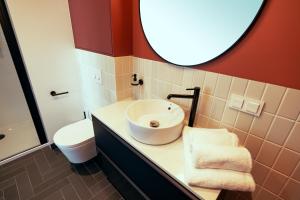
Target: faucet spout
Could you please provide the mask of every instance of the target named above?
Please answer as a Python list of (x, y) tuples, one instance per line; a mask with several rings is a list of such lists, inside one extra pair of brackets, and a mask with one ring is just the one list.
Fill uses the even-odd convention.
[(188, 126), (193, 127), (193, 126), (195, 119), (197, 108), (200, 92), (200, 87), (196, 87), (192, 88), (185, 89), (187, 90), (192, 90), (194, 91), (193, 95), (177, 94), (169, 94), (167, 97), (167, 99), (176, 98), (187, 98), (192, 99), (192, 105), (191, 107), (189, 121)]
[(190, 95), (176, 94), (169, 94), (167, 97), (167, 99), (176, 98), (188, 98), (192, 99), (194, 96), (195, 95)]

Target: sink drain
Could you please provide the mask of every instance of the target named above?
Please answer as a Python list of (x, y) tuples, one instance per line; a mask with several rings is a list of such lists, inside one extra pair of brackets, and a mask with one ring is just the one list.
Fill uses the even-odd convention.
[(160, 121), (152, 120), (150, 122), (150, 127), (154, 127), (155, 128), (159, 127), (160, 123), (158, 122)]
[(1, 140), (6, 136), (4, 134), (0, 134), (0, 140)]

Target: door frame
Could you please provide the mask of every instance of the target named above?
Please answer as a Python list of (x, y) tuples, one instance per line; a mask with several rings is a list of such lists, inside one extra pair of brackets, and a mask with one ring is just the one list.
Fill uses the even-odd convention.
[(6, 41), (16, 70), (25, 98), (30, 111), (31, 116), (37, 132), (41, 145), (48, 142), (43, 124), (40, 115), (38, 107), (33, 93), (31, 85), (22, 57), (12, 24), (10, 18), (6, 4), (4, 0), (0, 0), (0, 24), (2, 27)]

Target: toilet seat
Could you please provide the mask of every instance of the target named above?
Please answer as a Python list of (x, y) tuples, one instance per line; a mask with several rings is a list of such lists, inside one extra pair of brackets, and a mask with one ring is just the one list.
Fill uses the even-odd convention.
[(53, 140), (56, 145), (61, 147), (70, 148), (74, 148), (80, 146), (81, 146), (94, 140), (94, 135), (93, 126), (91, 120), (87, 119), (74, 123), (66, 126), (58, 130), (54, 136)]

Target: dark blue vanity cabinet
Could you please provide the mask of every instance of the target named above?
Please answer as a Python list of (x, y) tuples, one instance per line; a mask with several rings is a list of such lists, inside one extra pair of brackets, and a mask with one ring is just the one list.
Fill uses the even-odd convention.
[(98, 158), (105, 173), (110, 181), (120, 192), (124, 198), (131, 200), (145, 199), (162, 200), (175, 200), (200, 199), (180, 184), (152, 162), (115, 133), (108, 127), (94, 116), (93, 117), (93, 124), (97, 146), (99, 153)]

